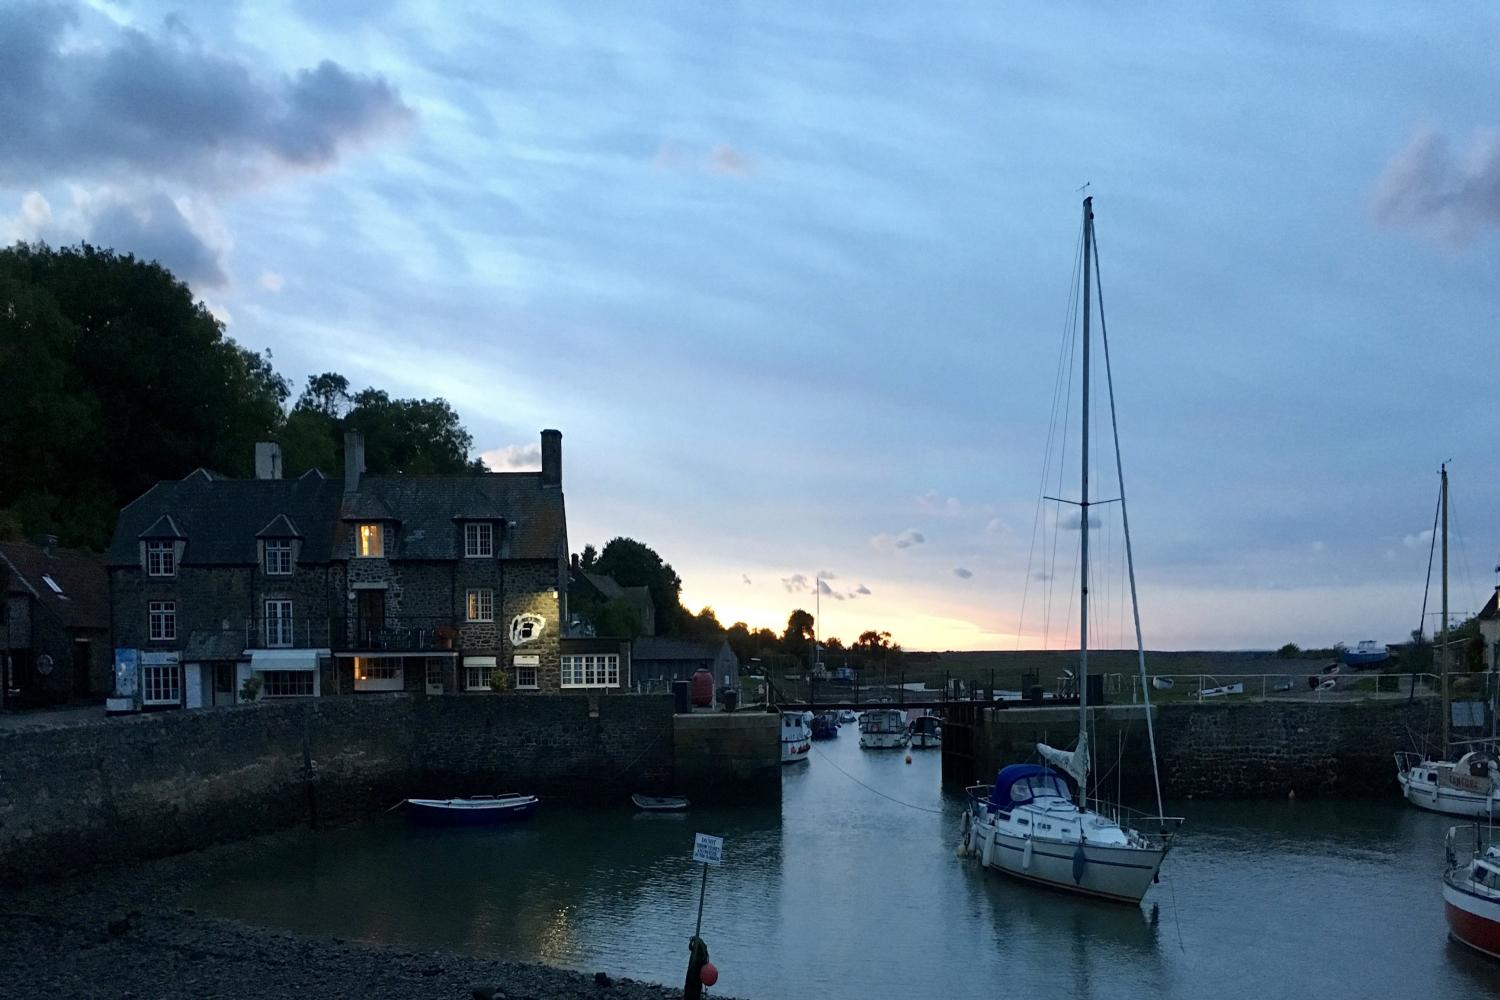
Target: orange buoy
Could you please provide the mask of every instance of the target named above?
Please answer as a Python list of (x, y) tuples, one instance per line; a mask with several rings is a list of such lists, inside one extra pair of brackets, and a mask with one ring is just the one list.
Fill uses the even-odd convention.
[(710, 962), (704, 964), (700, 970), (700, 979), (704, 986), (712, 986), (716, 984), (718, 976), (718, 972), (716, 966)]

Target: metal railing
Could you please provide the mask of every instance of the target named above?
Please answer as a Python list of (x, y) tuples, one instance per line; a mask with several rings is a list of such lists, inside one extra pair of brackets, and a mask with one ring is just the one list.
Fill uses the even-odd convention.
[[(1341, 672), (1337, 673), (1195, 674), (1152, 674), (1151, 702), (1224, 699), (1355, 700), (1362, 698), (1433, 697), (1441, 695), (1442, 677), (1432, 673)], [(1498, 687), (1494, 673), (1450, 675), (1449, 690), (1455, 700), (1483, 698), (1490, 700)], [(1140, 676), (1131, 676), (1129, 684), (1131, 703), (1142, 702)]]
[(300, 648), (329, 648), (332, 635), (329, 618), (303, 618), (295, 616), (247, 618), (244, 630), (244, 646), (248, 649)]
[(449, 616), (424, 616), (387, 614), (376, 618), (351, 617), (333, 620), (333, 639), (335, 649), (352, 652), (418, 652), (454, 649), (459, 646), (460, 631), (455, 617)]

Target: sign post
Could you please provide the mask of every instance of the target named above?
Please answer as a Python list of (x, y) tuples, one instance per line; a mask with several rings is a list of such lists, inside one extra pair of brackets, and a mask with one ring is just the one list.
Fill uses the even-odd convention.
[(717, 971), (708, 961), (708, 948), (701, 938), (701, 928), (709, 866), (721, 866), (723, 854), (723, 838), (701, 833), (696, 833), (692, 860), (703, 863), (703, 870), (696, 927), (689, 946), (690, 958), (684, 989), (684, 1000), (697, 1000), (701, 997), (703, 984), (711, 985), (717, 979)]

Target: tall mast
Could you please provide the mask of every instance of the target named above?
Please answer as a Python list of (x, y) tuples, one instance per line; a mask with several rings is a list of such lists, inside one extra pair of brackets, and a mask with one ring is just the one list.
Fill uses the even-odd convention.
[(1438, 648), (1442, 663), (1442, 760), (1447, 758), (1450, 738), (1449, 665), (1450, 658), (1447, 640), (1449, 617), (1448, 571), (1449, 556), (1448, 543), (1448, 480), (1445, 462), (1441, 467), (1440, 497), (1442, 536), (1442, 589), (1441, 628)]
[[(1080, 658), (1079, 663), (1080, 745), (1086, 745), (1088, 728), (1087, 687), (1089, 563), (1089, 495), (1088, 491), (1089, 463), (1090, 318), (1092, 233), (1092, 197), (1085, 197), (1083, 204), (1084, 218), (1082, 340), (1082, 426), (1080, 516), (1081, 543), (1080, 554), (1081, 593), (1080, 610)], [(1087, 774), (1080, 782), (1080, 804), (1087, 804)]]

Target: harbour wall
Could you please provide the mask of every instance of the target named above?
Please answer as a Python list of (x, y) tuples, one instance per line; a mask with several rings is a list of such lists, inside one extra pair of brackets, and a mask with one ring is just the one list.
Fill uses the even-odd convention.
[(0, 883), (23, 882), (109, 864), (167, 855), (303, 824), (328, 825), (374, 814), (407, 797), (522, 791), (579, 804), (618, 804), (633, 790), (664, 793), (678, 788), (709, 798), (716, 792), (763, 801), (780, 797), (778, 728), (775, 715), (748, 713), (704, 717), (684, 743), (681, 781), (677, 764), (679, 738), (670, 696), (437, 697), (386, 695), (281, 702), (151, 715), (0, 733)]
[[(1151, 708), (1164, 797), (1242, 799), (1300, 797), (1379, 797), (1397, 793), (1393, 754), (1414, 748), (1412, 741), (1439, 723), (1438, 707), (1431, 699), (1346, 701), (1175, 702)], [(1069, 749), (1077, 739), (1077, 708), (976, 708), (971, 712), (954, 711), (944, 733), (944, 779), (951, 783), (991, 782), (997, 769), (1005, 764), (1037, 760), (1033, 749), (1038, 741)], [(1130, 800), (1147, 800), (1153, 795), (1150, 750), (1144, 706), (1107, 706), (1092, 710), (1094, 777), (1101, 791)]]

